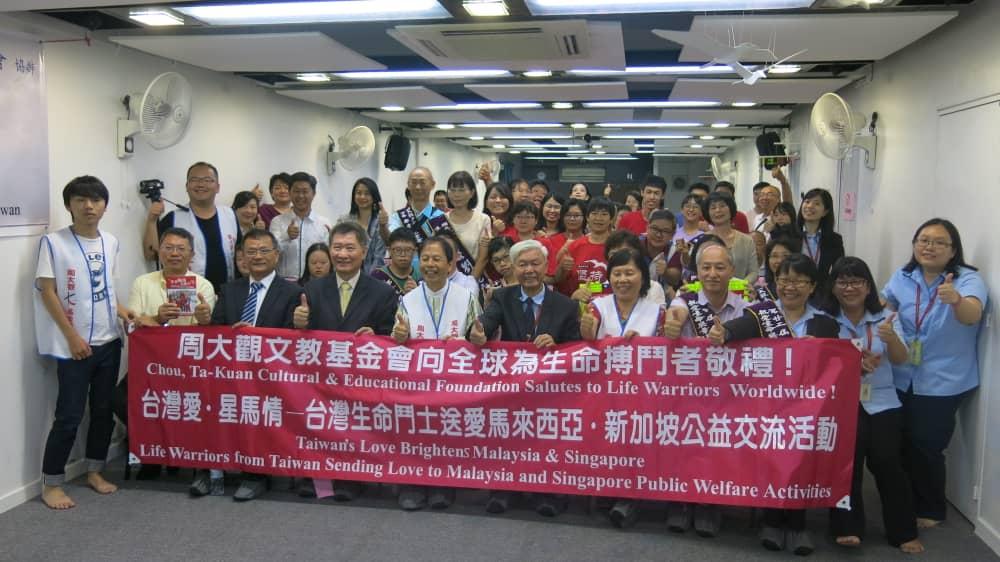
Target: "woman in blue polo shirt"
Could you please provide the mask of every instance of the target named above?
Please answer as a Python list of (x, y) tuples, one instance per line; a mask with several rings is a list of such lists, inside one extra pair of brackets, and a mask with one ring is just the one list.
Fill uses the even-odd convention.
[(882, 293), (890, 308), (898, 312), (903, 331), (901, 335), (910, 349), (907, 363), (893, 367), (894, 381), (903, 407), (904, 423), (904, 467), (909, 474), (912, 485), (918, 528), (934, 527), (946, 518), (944, 453), (954, 430), (956, 413), (962, 401), (979, 383), (977, 352), (978, 332), (988, 294), (987, 287), (975, 268), (965, 263), (959, 232), (949, 220), (934, 218), (920, 226), (912, 239), (913, 249), (911, 260), (891, 277)]
[(862, 350), (862, 377), (850, 509), (831, 508), (830, 525), (837, 544), (847, 547), (860, 546), (866, 528), (862, 485), (866, 461), (875, 478), (882, 504), (883, 523), (889, 543), (907, 553), (923, 552), (923, 546), (918, 539), (911, 487), (901, 459), (902, 426), (903, 420), (902, 407), (895, 389), (891, 365), (905, 363), (909, 351), (899, 335), (902, 331), (897, 314), (884, 309), (878, 295), (873, 277), (866, 263), (857, 257), (844, 257), (833, 264), (830, 277), (832, 297), (829, 301), (829, 312), (840, 325), (840, 338), (852, 339)]

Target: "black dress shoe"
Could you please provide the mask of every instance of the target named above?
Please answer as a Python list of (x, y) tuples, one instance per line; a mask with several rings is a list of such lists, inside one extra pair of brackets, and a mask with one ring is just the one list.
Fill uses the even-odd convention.
[(233, 497), (234, 501), (243, 502), (252, 500), (264, 494), (266, 490), (270, 488), (269, 483), (271, 482), (266, 478), (255, 478), (253, 479), (245, 479), (241, 481), (239, 488), (235, 492)]
[(509, 501), (511, 495), (510, 492), (504, 491), (491, 491), (485, 510), (489, 513), (496, 514), (502, 514), (508, 509)]
[(425, 487), (412, 485), (402, 486), (397, 501), (401, 509), (408, 511), (414, 511), (422, 509), (427, 506), (427, 493)]
[(298, 488), (297, 492), (300, 497), (307, 498), (311, 498), (316, 497), (316, 494), (312, 479), (308, 478), (301, 478), (298, 483)]
[(136, 480), (154, 480), (160, 477), (162, 470), (162, 465), (156, 464), (142, 464), (136, 475)]
[(363, 485), (361, 482), (353, 481), (347, 481), (339, 480), (333, 482), (333, 500), (340, 502), (345, 502), (352, 501), (361, 495), (363, 489)]
[(567, 506), (567, 501), (565, 497), (553, 494), (539, 494), (536, 501), (535, 509), (538, 514), (548, 517), (554, 517), (563, 512)]
[(189, 488), (189, 494), (194, 497), (199, 497), (208, 495), (210, 491), (210, 478), (208, 470), (197, 470), (195, 479), (192, 482)]
[(427, 495), (428, 499), (428, 505), (433, 509), (445, 509), (451, 506), (454, 502), (456, 494), (455, 489), (451, 488), (434, 487), (429, 490)]
[(619, 528), (628, 528), (634, 525), (638, 518), (639, 512), (638, 500), (618, 500), (609, 512), (610, 519), (615, 526)]

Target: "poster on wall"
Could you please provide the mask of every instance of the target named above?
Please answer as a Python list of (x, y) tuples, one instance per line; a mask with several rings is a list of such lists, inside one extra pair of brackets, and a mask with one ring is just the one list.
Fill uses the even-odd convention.
[(4, 179), (0, 186), (0, 237), (22, 235), (45, 228), (49, 219), (49, 190), (47, 124), (41, 50), (38, 40), (11, 34), (0, 33), (0, 178)]

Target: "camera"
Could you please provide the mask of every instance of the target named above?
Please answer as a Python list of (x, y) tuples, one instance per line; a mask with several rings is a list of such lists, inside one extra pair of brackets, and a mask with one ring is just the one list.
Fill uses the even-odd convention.
[(164, 189), (164, 185), (162, 181), (157, 179), (149, 179), (139, 181), (139, 194), (146, 196), (151, 202), (158, 202), (162, 200), (162, 190)]

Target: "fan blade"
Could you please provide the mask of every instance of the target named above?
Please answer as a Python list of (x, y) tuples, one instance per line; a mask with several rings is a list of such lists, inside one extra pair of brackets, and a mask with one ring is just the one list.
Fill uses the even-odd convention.
[(767, 66), (767, 69), (780, 65), (785, 62), (808, 51), (808, 49), (803, 49), (799, 51), (783, 58), (777, 61), (772, 64)]

